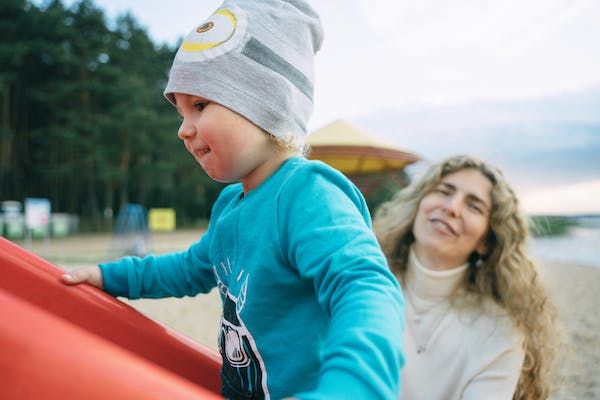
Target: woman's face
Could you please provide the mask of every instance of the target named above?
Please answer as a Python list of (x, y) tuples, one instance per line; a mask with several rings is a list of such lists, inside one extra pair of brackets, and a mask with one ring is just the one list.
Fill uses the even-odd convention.
[(449, 269), (465, 263), (472, 252), (476, 251), (483, 255), (487, 253), (486, 242), (492, 205), (491, 193), (492, 185), (489, 179), (476, 169), (464, 169), (445, 176), (434, 190), (424, 196), (419, 205), (413, 228), (415, 240), (413, 247), (419, 260), (427, 267), (433, 269)]

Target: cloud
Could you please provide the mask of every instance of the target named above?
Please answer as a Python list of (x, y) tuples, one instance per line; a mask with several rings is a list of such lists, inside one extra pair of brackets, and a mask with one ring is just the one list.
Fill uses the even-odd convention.
[(520, 197), (524, 211), (530, 214), (550, 215), (573, 214), (600, 214), (600, 180), (584, 182), (522, 193)]
[(377, 111), (359, 120), (358, 125), (386, 138), (402, 148), (418, 154), (428, 162), (436, 162), (448, 156), (459, 153), (469, 153), (482, 158), (501, 168), (517, 188), (540, 188), (586, 180), (600, 179), (600, 116), (597, 112), (600, 108), (600, 87), (591, 90), (543, 99), (511, 102), (478, 103), (461, 106), (416, 107), (409, 109), (398, 110), (390, 109)]
[(396, 49), (411, 54), (426, 54), (443, 50), (473, 49), (498, 53), (512, 54), (518, 51), (523, 51), (550, 34), (563, 23), (585, 11), (591, 4), (591, 0), (511, 0), (497, 1), (493, 0), (440, 2), (436, 0), (411, 1), (407, 0), (360, 0), (360, 7), (366, 22), (373, 32), (382, 36), (390, 37), (396, 45)]

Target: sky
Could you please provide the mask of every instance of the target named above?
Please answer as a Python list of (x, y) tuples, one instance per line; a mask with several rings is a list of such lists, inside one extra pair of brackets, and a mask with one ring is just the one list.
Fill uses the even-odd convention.
[[(400, 108), (422, 104), (462, 104), (485, 100), (506, 100), (542, 97), (600, 84), (600, 2), (593, 0), (418, 0), (312, 0), (311, 4), (320, 15), (324, 26), (325, 40), (316, 61), (315, 113), (312, 122), (313, 129), (339, 118), (352, 119), (368, 113), (375, 107)], [(156, 41), (173, 44), (206, 18), (222, 3), (214, 0), (182, 0), (162, 1), (130, 0), (94, 0), (110, 18), (129, 10)]]
[[(316, 59), (315, 112), (309, 126), (309, 132), (338, 119), (345, 119), (377, 134), (377, 124), (370, 124), (381, 112), (404, 114), (408, 111), (436, 107), (461, 107), (488, 102), (510, 102), (529, 101), (583, 91), (600, 85), (600, 0), (587, 0), (311, 0), (311, 4), (321, 16), (325, 34), (323, 46)], [(213, 0), (182, 0), (160, 1), (134, 0), (95, 0), (110, 19), (126, 11), (130, 11), (155, 41), (174, 44), (213, 12), (222, 2)], [(388, 133), (387, 138), (425, 158), (433, 160), (451, 153), (477, 151), (477, 147), (470, 147), (468, 133), (458, 134), (444, 142), (439, 140), (425, 141)], [(571, 182), (557, 181), (554, 186), (567, 188)], [(527, 179), (517, 179), (517, 186), (527, 186)], [(589, 182), (600, 181), (600, 175), (586, 178)], [(595, 133), (594, 144), (600, 144), (600, 133)], [(499, 159), (501, 168), (510, 161)], [(594, 193), (600, 205), (600, 191)], [(488, 143), (481, 139), (474, 142)]]

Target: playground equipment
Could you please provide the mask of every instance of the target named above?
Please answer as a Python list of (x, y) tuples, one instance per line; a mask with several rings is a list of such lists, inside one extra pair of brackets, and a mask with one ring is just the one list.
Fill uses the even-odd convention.
[(366, 196), (381, 184), (383, 180), (396, 177), (391, 172), (401, 171), (407, 166), (419, 160), (418, 156), (409, 152), (402, 150), (391, 144), (342, 120), (337, 120), (310, 134), (307, 140), (311, 150), (308, 158), (320, 160), (339, 170), (349, 177), (359, 188), (362, 192)]
[(146, 208), (138, 204), (127, 204), (120, 209), (113, 235), (110, 252), (112, 256), (118, 257), (126, 255), (141, 256), (148, 254), (151, 250), (151, 246), (148, 228)]
[(400, 149), (395, 146), (364, 131), (343, 120), (337, 120), (314, 132), (308, 136), (308, 142), (311, 147), (310, 157), (324, 161), (342, 172), (350, 175), (382, 172), (399, 170), (410, 164), (419, 160), (418, 156)]
[(63, 271), (42, 259), (0, 237), (0, 268), (2, 275), (0, 282), (0, 356), (0, 398), (8, 400), (42, 398), (48, 400), (70, 398), (95, 399), (218, 399), (220, 391), (220, 357), (213, 351), (154, 321), (102, 291), (88, 285), (66, 286), (59, 281)]
[(150, 230), (154, 232), (171, 232), (175, 230), (176, 224), (176, 214), (174, 208), (154, 208), (149, 210), (148, 218), (149, 226)]

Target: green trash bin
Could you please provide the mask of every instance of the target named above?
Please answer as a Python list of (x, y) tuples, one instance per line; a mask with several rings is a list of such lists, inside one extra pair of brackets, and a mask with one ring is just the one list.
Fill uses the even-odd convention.
[(31, 228), (31, 237), (34, 239), (43, 239), (47, 237), (48, 235), (48, 231), (47, 227), (34, 227), (36, 228)]
[(24, 219), (23, 215), (19, 214), (20, 215), (13, 215), (5, 216), (4, 225), (5, 223), (5, 237), (9, 239), (23, 239), (25, 232), (25, 228)]
[(70, 234), (70, 218), (68, 214), (60, 213), (56, 213), (51, 215), (51, 237), (64, 237)]

